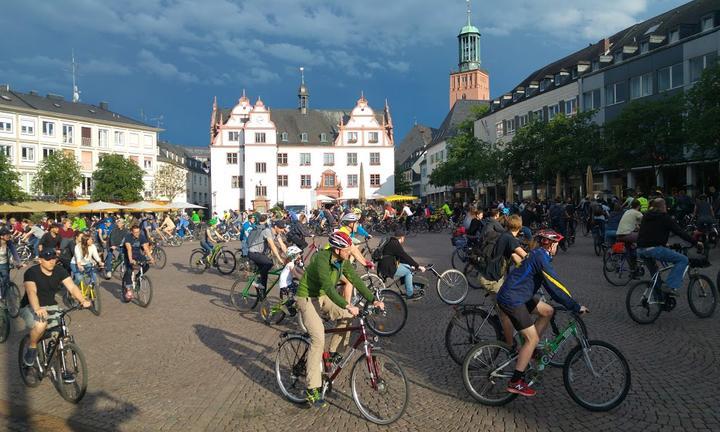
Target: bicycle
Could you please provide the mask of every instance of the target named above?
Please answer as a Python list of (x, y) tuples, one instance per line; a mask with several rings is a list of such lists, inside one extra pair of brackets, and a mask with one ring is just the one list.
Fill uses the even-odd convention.
[(139, 258), (136, 260), (137, 264), (133, 265), (132, 283), (133, 297), (132, 302), (143, 308), (147, 308), (152, 300), (153, 294), (153, 289), (151, 280), (145, 275), (145, 270), (144, 270), (147, 260)]
[[(468, 282), (466, 277), (461, 271), (454, 269), (449, 269), (441, 273), (434, 269), (434, 264), (429, 264), (424, 268), (436, 277), (436, 291), (441, 300), (448, 305), (453, 305), (461, 303), (467, 297), (468, 291)], [(401, 295), (405, 295), (406, 291), (401, 287), (402, 279), (396, 279), (389, 285), (385, 287), (388, 289), (395, 288)], [(417, 268), (412, 270), (416, 272)]]
[(467, 266), (470, 258), (471, 251), (471, 247), (467, 237), (463, 235), (464, 236), (452, 237), (451, 242), (454, 248), (451, 257), (451, 264), (453, 269), (460, 270)]
[[(80, 281), (78, 285), (84, 298), (86, 298), (93, 303), (90, 309), (94, 315), (99, 316), (101, 312), (101, 303), (99, 291), (96, 288), (96, 284), (92, 282), (92, 276), (96, 271), (95, 267), (89, 265), (84, 267), (84, 271), (78, 272), (80, 276)], [(67, 308), (77, 307), (78, 303), (66, 289), (63, 297), (63, 301)]]
[(158, 269), (162, 269), (165, 267), (167, 260), (166, 254), (163, 248), (159, 245), (155, 243), (151, 243), (151, 255), (154, 260), (153, 266)]
[[(230, 299), (233, 306), (240, 312), (248, 312), (256, 307), (258, 303), (262, 303), (274, 286), (278, 283), (282, 268), (276, 268), (269, 271), (267, 280), (268, 288), (266, 289), (254, 282), (259, 278), (259, 274), (256, 268), (246, 283), (245, 288), (241, 288), (243, 281), (238, 278), (233, 284), (230, 291)], [(270, 276), (274, 276), (272, 283), (270, 285)], [(261, 310), (261, 316), (265, 321), (265, 317)], [(266, 315), (269, 312), (265, 311)]]
[(73, 403), (78, 403), (86, 393), (87, 385), (87, 368), (84, 355), (69, 333), (65, 316), (71, 312), (82, 308), (78, 305), (65, 310), (49, 312), (49, 315), (57, 315), (58, 324), (46, 330), (39, 342), (35, 364), (29, 367), (24, 364), (24, 358), (29, 342), (29, 335), (24, 336), (19, 345), (19, 363), (20, 375), (25, 385), (32, 388), (37, 387), (45, 377), (49, 376), (59, 394), (67, 401)]
[(9, 273), (6, 283), (2, 283), (0, 287), (2, 295), (0, 301), (0, 343), (4, 343), (7, 339), (9, 335), (11, 326), (11, 318), (15, 318), (19, 315), (20, 305), (20, 292), (18, 287), (10, 278)]
[(603, 255), (603, 274), (605, 278), (611, 285), (618, 286), (626, 286), (632, 279), (644, 276), (645, 272), (643, 265), (639, 262), (636, 265), (635, 275), (631, 272), (629, 265), (631, 251), (627, 249), (625, 243), (621, 242), (615, 242), (612, 247), (607, 249)]
[[(343, 369), (359, 354), (352, 367), (350, 375), (352, 398), (364, 418), (376, 424), (385, 425), (393, 423), (402, 416), (408, 404), (409, 392), (408, 381), (399, 363), (388, 354), (374, 345), (368, 337), (366, 330), (366, 319), (373, 308), (363, 308), (358, 316), (359, 322), (356, 326), (326, 329), (324, 334), (332, 334), (350, 332), (360, 332), (353, 344), (349, 346), (339, 361), (330, 362), (326, 353), (323, 354), (323, 367), (321, 392), (323, 397), (332, 390), (332, 386)], [(275, 363), (275, 375), (282, 394), (290, 401), (299, 404), (305, 402), (307, 356), (310, 346), (310, 335), (286, 332), (281, 335)]]
[[(113, 254), (113, 259), (112, 259), (110, 272), (117, 280), (122, 280), (125, 269), (124, 256), (122, 252), (118, 249), (117, 255)], [(112, 251), (110, 250), (105, 253), (112, 253)]]
[(606, 245), (604, 243), (603, 235), (600, 226), (597, 222), (594, 222), (591, 229), (592, 234), (593, 238), (593, 243), (594, 251), (597, 256), (602, 256), (606, 249)]
[[(387, 289), (382, 279), (376, 274), (370, 273), (369, 269), (365, 268), (366, 273), (360, 276), (367, 287), (374, 295), (375, 299), (384, 302), (384, 310), (377, 310), (370, 316), (366, 320), (368, 326), (377, 336), (391, 336), (398, 333), (404, 326), (407, 320), (407, 305), (401, 294), (393, 290)], [(358, 293), (356, 289), (353, 289), (353, 296), (351, 300), (352, 304), (362, 308), (366, 300)]]
[[(659, 270), (653, 258), (645, 258), (645, 264), (650, 270), (652, 275), (651, 280), (640, 281), (629, 288), (626, 298), (626, 309), (631, 318), (639, 324), (649, 324), (655, 322), (662, 311), (669, 312), (673, 310), (677, 304), (676, 298), (669, 293), (662, 292), (660, 288), (662, 281), (661, 274), (672, 269), (674, 265), (664, 265)], [(688, 303), (692, 312), (700, 318), (708, 318), (712, 316), (717, 304), (717, 293), (712, 281), (709, 277), (699, 273), (698, 269), (710, 266), (709, 260), (702, 258), (689, 258), (688, 270), (687, 274), (689, 275), (687, 289)], [(673, 249), (679, 250), (686, 256), (689, 248), (674, 245)], [(702, 302), (708, 303), (703, 306)]]
[[(568, 353), (563, 366), (563, 382), (567, 392), (576, 403), (589, 411), (607, 411), (619, 405), (628, 394), (631, 384), (631, 374), (628, 363), (620, 351), (609, 343), (597, 340), (589, 340), (575, 320), (570, 320), (554, 339), (546, 341), (542, 349), (542, 354), (539, 358), (531, 360), (526, 371), (530, 387), (540, 381), (547, 365), (569, 338), (574, 337), (579, 343)], [(472, 348), (464, 358), (462, 369), (463, 381), (465, 387), (472, 397), (483, 405), (500, 406), (507, 404), (516, 398), (517, 394), (509, 393), (506, 389), (514, 371), (518, 354), (514, 349), (503, 342), (494, 341), (481, 343)], [(618, 376), (618, 382), (608, 382), (607, 377)], [(603, 354), (610, 359), (605, 362), (601, 361)]]
[(31, 245), (26, 242), (22, 241), (17, 244), (17, 252), (20, 259), (20, 264), (24, 264), (31, 260), (33, 256), (33, 249), (32, 245)]
[(236, 257), (230, 250), (226, 250), (222, 244), (218, 241), (214, 246), (211, 252), (208, 255), (205, 250), (201, 248), (195, 248), (191, 253), (189, 263), (191, 270), (196, 273), (201, 274), (211, 267), (215, 267), (221, 275), (229, 275), (235, 270), (236, 264)]

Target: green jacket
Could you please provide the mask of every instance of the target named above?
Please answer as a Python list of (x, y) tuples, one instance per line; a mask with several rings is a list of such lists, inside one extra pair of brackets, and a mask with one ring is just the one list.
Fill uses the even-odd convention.
[(309, 265), (306, 266), (305, 271), (300, 281), (296, 296), (303, 298), (316, 298), (326, 294), (334, 303), (343, 308), (347, 307), (347, 301), (341, 296), (336, 287), (341, 275), (344, 275), (361, 294), (367, 301), (374, 301), (374, 295), (366, 286), (357, 274), (352, 265), (345, 261), (336, 260), (333, 256), (331, 250), (319, 250), (312, 258)]

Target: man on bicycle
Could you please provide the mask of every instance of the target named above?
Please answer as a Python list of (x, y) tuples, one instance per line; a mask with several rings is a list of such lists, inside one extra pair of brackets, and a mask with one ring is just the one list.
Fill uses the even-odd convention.
[[(359, 308), (348, 303), (338, 292), (336, 287), (341, 275), (346, 277), (367, 301), (372, 303), (374, 307), (384, 309), (384, 304), (374, 299), (374, 294), (370, 291), (359, 277), (351, 265), (347, 263), (351, 253), (352, 240), (346, 233), (337, 231), (329, 236), (330, 249), (323, 249), (314, 254), (303, 275), (296, 294), (296, 303), (303, 322), (309, 333), (311, 342), (306, 365), (307, 379), (307, 403), (321, 408), (327, 405), (323, 399), (320, 390), (322, 383), (322, 356), (325, 344), (324, 326), (318, 312), (328, 315), (331, 320), (337, 321), (336, 328), (347, 327), (351, 321), (359, 312)], [(346, 345), (349, 333), (337, 333), (332, 336), (329, 347), (332, 361), (339, 361), (338, 349)]]
[(25, 294), (20, 302), (21, 309), (20, 313), (30, 333), (28, 348), (23, 359), (25, 366), (32, 367), (35, 363), (37, 352), (37, 345), (52, 319), (48, 314), (59, 309), (54, 296), (60, 292), (62, 286), (84, 307), (89, 307), (93, 304), (84, 297), (66, 270), (61, 266), (57, 265), (57, 255), (54, 249), (47, 248), (39, 253), (39, 264), (28, 269), (24, 275), (24, 282)]
[(118, 218), (116, 227), (110, 232), (109, 239), (109, 246), (105, 254), (105, 278), (110, 279), (113, 268), (112, 263), (116, 253), (122, 253), (123, 243), (128, 234), (128, 231), (125, 226), (125, 220), (122, 218)]
[[(583, 313), (588, 312), (587, 308), (578, 304), (571, 296), (568, 290), (560, 281), (551, 264), (552, 257), (556, 254), (559, 241), (563, 240), (563, 236), (552, 230), (542, 230), (537, 235), (540, 246), (531, 251), (521, 265), (510, 272), (507, 276), (497, 295), (497, 301), (500, 311), (509, 318), (513, 326), (523, 337), (525, 341), (519, 351), (513, 376), (506, 391), (525, 396), (534, 396), (537, 392), (528, 386), (524, 379), (524, 373), (544, 331), (549, 323), (554, 311), (553, 307), (543, 301), (535, 294), (542, 285), (546, 292), (556, 301), (566, 307), (568, 311)], [(534, 324), (531, 314), (539, 315), (537, 320)]]
[(125, 289), (124, 297), (126, 302), (133, 300), (133, 282), (132, 278), (133, 270), (133, 266), (139, 264), (143, 266), (143, 271), (147, 272), (149, 268), (148, 262), (152, 263), (154, 261), (151, 254), (150, 245), (146, 236), (142, 233), (138, 225), (132, 225), (130, 232), (126, 237), (123, 243), (125, 258), (125, 272), (123, 276), (123, 285)]
[[(2, 227), (0, 230), (0, 287), (4, 286), (10, 282), (10, 274), (11, 262), (13, 261), (16, 266), (21, 266), (21, 261), (18, 255), (16, 247), (11, 238), (11, 232), (7, 227)], [(0, 292), (0, 298), (4, 293)]]
[[(281, 253), (285, 253), (287, 249), (279, 235), (285, 232), (286, 226), (283, 221), (276, 221), (271, 228), (266, 225), (267, 219), (267, 215), (261, 215), (260, 220), (260, 225), (252, 231), (248, 239), (248, 258), (256, 264), (260, 275), (259, 282), (263, 289), (267, 288), (268, 273), (272, 269), (273, 260), (267, 255), (270, 251), (276, 262), (280, 264), (284, 263)], [(275, 241), (277, 240), (280, 247), (276, 246)]]
[(667, 212), (665, 200), (657, 197), (651, 204), (648, 211), (642, 218), (637, 238), (638, 256), (642, 258), (650, 258), (674, 264), (674, 265), (660, 290), (674, 296), (681, 286), (688, 264), (688, 257), (666, 247), (669, 236), (671, 232), (696, 247), (702, 247), (702, 243), (698, 243), (687, 232), (683, 230)]
[(212, 219), (206, 223), (200, 223), (199, 227), (200, 231), (200, 244), (202, 248), (205, 253), (205, 257), (209, 257), (213, 249), (215, 244), (222, 241), (222, 238), (215, 228), (217, 221)]

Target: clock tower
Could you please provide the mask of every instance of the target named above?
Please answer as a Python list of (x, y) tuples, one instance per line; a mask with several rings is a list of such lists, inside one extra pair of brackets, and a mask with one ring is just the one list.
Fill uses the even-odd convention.
[(458, 99), (482, 100), (489, 100), (489, 74), (485, 70), (481, 68), (480, 39), (481, 35), (477, 27), (471, 25), (471, 13), (470, 0), (467, 0), (467, 20), (466, 24), (460, 31), (458, 36), (459, 60), (458, 64), (459, 70), (451, 72), (450, 77), (449, 98), (450, 110)]

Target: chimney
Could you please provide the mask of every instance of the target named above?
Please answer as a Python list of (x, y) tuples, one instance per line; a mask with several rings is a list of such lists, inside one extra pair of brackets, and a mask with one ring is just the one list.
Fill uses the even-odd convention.
[(606, 37), (601, 41), (602, 45), (602, 54), (606, 54), (609, 52), (610, 48), (610, 43), (609, 38)]
[(10, 85), (8, 84), (0, 84), (0, 91), (10, 92)]
[(99, 107), (104, 110), (107, 111), (109, 106), (108, 103), (109, 102), (102, 101), (99, 103)]

